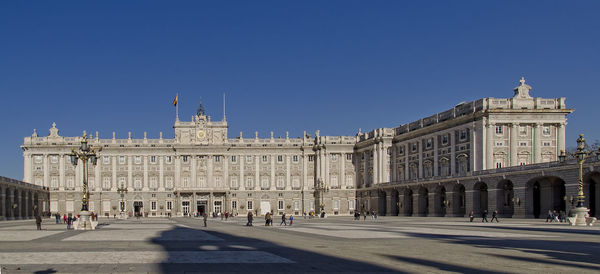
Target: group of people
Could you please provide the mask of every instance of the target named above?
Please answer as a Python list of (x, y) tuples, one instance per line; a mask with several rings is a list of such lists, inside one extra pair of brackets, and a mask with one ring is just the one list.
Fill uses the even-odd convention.
[[(488, 222), (488, 212), (487, 210), (483, 210), (481, 214), (482, 218), (482, 222)], [(498, 221), (499, 223), (498, 216), (498, 211), (496, 210), (495, 209), (492, 213), (492, 218), (490, 222), (493, 222), (495, 219), (497, 223)], [(473, 222), (475, 215), (474, 211), (472, 210), (469, 214), (470, 222)]]
[(361, 213), (360, 211), (356, 210), (354, 213), (354, 220), (360, 220), (361, 215), (363, 216), (363, 220), (366, 220), (368, 214), (369, 215), (371, 216), (371, 220), (373, 221), (377, 219), (377, 212), (374, 210), (370, 211), (372, 212), (364, 211)]
[(561, 222), (565, 222), (566, 220), (566, 213), (563, 211), (552, 210), (548, 210), (548, 214), (547, 217), (546, 222), (554, 222), (552, 221)]
[[(272, 212), (267, 212), (265, 215), (265, 226), (272, 226), (273, 224), (273, 212), (271, 211)], [(247, 222), (246, 226), (253, 226), (253, 223), (254, 215), (252, 211), (248, 211), (247, 218), (248, 222)], [(283, 213), (281, 217), (281, 221), (280, 226), (283, 225), (287, 226), (289, 224), (287, 223), (288, 219), (285, 213)], [(293, 223), (294, 218), (293, 215), (290, 215), (289, 220), (290, 227)]]

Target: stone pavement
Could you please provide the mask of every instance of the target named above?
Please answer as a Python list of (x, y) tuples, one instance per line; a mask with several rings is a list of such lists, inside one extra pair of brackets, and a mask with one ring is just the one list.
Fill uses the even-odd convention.
[(54, 220), (45, 219), (42, 231), (37, 231), (33, 220), (0, 222), (0, 262), (2, 273), (20, 273), (159, 272), (163, 273), (180, 272), (367, 272), (433, 273), (444, 272), (478, 273), (557, 273), (562, 272), (597, 273), (600, 268), (600, 227), (571, 227), (565, 224), (547, 223), (541, 220), (504, 219), (499, 223), (469, 222), (461, 218), (380, 217), (376, 220), (353, 221), (351, 217), (333, 217), (322, 219), (305, 219), (297, 216), (293, 226), (279, 226), (279, 219), (275, 218), (273, 227), (265, 227), (263, 218), (255, 218), (255, 226), (247, 228), (244, 216), (226, 220), (210, 219), (207, 228), (202, 227), (202, 220), (194, 218), (175, 218), (169, 219), (149, 218), (122, 220), (101, 219), (99, 229), (95, 231), (67, 231), (64, 224), (54, 224)]

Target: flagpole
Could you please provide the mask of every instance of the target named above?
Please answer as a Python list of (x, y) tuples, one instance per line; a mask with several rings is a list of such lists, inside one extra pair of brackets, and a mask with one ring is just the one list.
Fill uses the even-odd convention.
[(176, 119), (177, 123), (179, 120), (178, 111), (179, 103), (178, 94), (177, 92), (176, 97), (177, 101), (175, 107), (176, 105)]

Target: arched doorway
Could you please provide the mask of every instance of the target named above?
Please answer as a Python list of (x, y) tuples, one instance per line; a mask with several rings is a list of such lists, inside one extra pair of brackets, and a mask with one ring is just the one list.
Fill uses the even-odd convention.
[(543, 177), (537, 177), (530, 180), (527, 184), (526, 205), (527, 214), (536, 218), (540, 218), (540, 216), (545, 216), (546, 213), (553, 210), (566, 212), (566, 201), (565, 197), (566, 192), (565, 183), (561, 178), (552, 176), (545, 176)]
[(391, 195), (391, 211), (389, 214), (392, 216), (398, 216), (400, 212), (400, 207), (399, 194), (397, 190), (395, 189), (391, 190), (390, 189)]
[(405, 216), (412, 216), (413, 214), (413, 193), (412, 189), (408, 188), (406, 188), (404, 192), (404, 199), (403, 203), (404, 213)]
[(12, 209), (12, 206), (10, 200), (10, 191), (7, 187), (4, 192), (5, 196), (4, 208), (3, 209), (3, 217), (4, 215), (5, 219), (9, 219), (11, 217), (12, 217), (10, 213), (10, 209)]
[(383, 216), (387, 215), (387, 212), (386, 207), (387, 201), (386, 192), (384, 191), (379, 191), (377, 192), (378, 196), (378, 201), (377, 214), (381, 216)]
[(460, 184), (458, 184), (454, 186), (453, 191), (453, 195), (452, 204), (449, 206), (452, 206), (453, 210), (454, 216), (460, 217), (464, 217), (466, 212), (465, 205), (465, 193), (466, 191), (464, 185)]
[(418, 193), (419, 194), (418, 201), (418, 215), (421, 216), (427, 216), (429, 212), (428, 207), (429, 206), (428, 195), (429, 192), (427, 188), (423, 187), (420, 187)]
[(134, 211), (134, 216), (143, 216), (143, 202), (141, 201), (134, 201), (133, 205)]
[(446, 212), (447, 203), (448, 203), (446, 196), (446, 190), (444, 186), (438, 186), (435, 191), (435, 201), (434, 205), (435, 211), (436, 216), (440, 216), (441, 217), (445, 216)]
[(600, 197), (600, 185), (599, 187), (600, 179), (600, 172), (595, 171), (589, 173), (584, 176), (584, 193), (586, 197), (586, 206), (588, 207), (590, 216), (595, 217), (600, 217), (600, 201), (598, 201), (598, 197)]
[(473, 209), (475, 214), (479, 214), (483, 213), (484, 210), (488, 210), (488, 188), (486, 183), (482, 182), (479, 182), (474, 185), (473, 192)]
[(498, 212), (501, 217), (512, 217), (514, 213), (514, 205), (513, 201), (514, 193), (514, 189), (513, 183), (509, 180), (501, 180), (497, 185), (496, 208)]

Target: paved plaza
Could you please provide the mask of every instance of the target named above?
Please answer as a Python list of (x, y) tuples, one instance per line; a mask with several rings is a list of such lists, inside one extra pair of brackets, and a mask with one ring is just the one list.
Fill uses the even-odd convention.
[(207, 229), (199, 218), (177, 218), (167, 219), (149, 218), (122, 220), (100, 219), (100, 225), (96, 231), (67, 231), (65, 224), (55, 224), (54, 220), (44, 219), (43, 230), (37, 231), (33, 220), (0, 222), (0, 263), (3, 273), (29, 273), (158, 272), (345, 272), (405, 272), (410, 273), (441, 272), (514, 273), (597, 273), (600, 268), (600, 227), (571, 227), (565, 224), (547, 223), (542, 220), (504, 219), (499, 223), (483, 223), (478, 219), (472, 223), (463, 218), (380, 217), (374, 221), (370, 219), (355, 221), (350, 217), (331, 217), (323, 219), (305, 219), (297, 216), (293, 226), (279, 226), (279, 219), (275, 218), (273, 227), (264, 227), (264, 219), (256, 218), (254, 227), (247, 227), (245, 216), (225, 220), (209, 218)]

